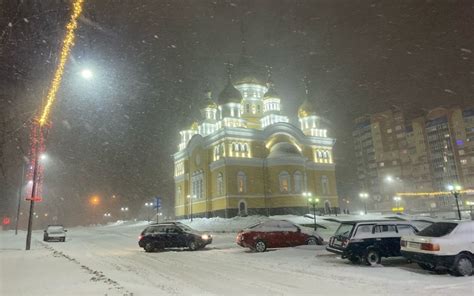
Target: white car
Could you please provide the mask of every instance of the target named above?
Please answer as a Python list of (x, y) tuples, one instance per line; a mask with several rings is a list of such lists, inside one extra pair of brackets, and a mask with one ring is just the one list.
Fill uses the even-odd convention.
[(43, 242), (44, 241), (56, 240), (61, 242), (65, 242), (66, 238), (66, 234), (67, 230), (61, 225), (49, 225), (46, 230), (44, 230)]
[(459, 276), (468, 276), (473, 274), (474, 256), (474, 221), (448, 221), (444, 222), (438, 222), (431, 225), (414, 235), (407, 236), (403, 236), (401, 240), (401, 251), (402, 255), (410, 260), (419, 264), (423, 269), (433, 271), (447, 269), (451, 274)]

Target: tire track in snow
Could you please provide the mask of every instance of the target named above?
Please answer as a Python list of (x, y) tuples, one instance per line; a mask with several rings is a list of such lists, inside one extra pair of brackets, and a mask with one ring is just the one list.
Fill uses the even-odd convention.
[(52, 256), (63, 258), (67, 260), (80, 266), (80, 268), (84, 270), (93, 276), (89, 280), (96, 282), (102, 282), (109, 286), (109, 289), (115, 289), (121, 293), (125, 296), (133, 296), (133, 293), (129, 291), (124, 287), (117, 282), (104, 275), (102, 271), (95, 270), (87, 266), (82, 264), (76, 259), (62, 252), (57, 250), (41, 241), (35, 240), (46, 249), (52, 252)]

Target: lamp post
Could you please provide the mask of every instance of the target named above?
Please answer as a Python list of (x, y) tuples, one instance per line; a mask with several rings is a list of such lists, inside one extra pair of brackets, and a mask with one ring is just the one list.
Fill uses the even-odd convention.
[(364, 201), (365, 215), (367, 215), (367, 200), (369, 196), (369, 194), (364, 192), (360, 192), (362, 193), (359, 193), (359, 197)]
[[(306, 198), (307, 198), (308, 203), (307, 206), (309, 205), (309, 198), (312, 197), (312, 193), (310, 192), (302, 192), (302, 196)], [(309, 213), (309, 206), (308, 208), (308, 215)]]
[(309, 204), (311, 204), (312, 205), (314, 221), (314, 230), (317, 230), (316, 206), (317, 205), (319, 204), (319, 198), (315, 198), (309, 197), (308, 200)]
[(401, 197), (399, 196), (394, 196), (393, 199), (395, 202), (397, 210), (397, 212), (399, 207), (400, 209), (400, 205)]
[(153, 207), (153, 203), (152, 202), (148, 203), (150, 202), (146, 202), (145, 204), (147, 216), (147, 222), (150, 222), (150, 213), (149, 208), (152, 207)]
[(128, 207), (122, 207), (121, 210), (122, 213), (125, 213), (123, 214), (124, 218), (127, 218)]
[(190, 220), (192, 223), (193, 219), (193, 199), (196, 198), (196, 195), (187, 195), (187, 197), (190, 201)]
[(461, 220), (461, 214), (460, 210), (458, 197), (459, 197), (461, 189), (462, 189), (461, 186), (457, 185), (453, 186), (454, 185), (448, 185), (447, 188), (455, 198), (457, 208), (458, 216), (459, 220)]

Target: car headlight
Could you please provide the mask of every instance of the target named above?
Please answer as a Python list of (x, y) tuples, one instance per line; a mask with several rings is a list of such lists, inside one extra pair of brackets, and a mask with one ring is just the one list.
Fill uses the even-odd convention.
[(206, 240), (210, 239), (211, 236), (206, 234), (205, 234), (200, 237), (204, 240)]

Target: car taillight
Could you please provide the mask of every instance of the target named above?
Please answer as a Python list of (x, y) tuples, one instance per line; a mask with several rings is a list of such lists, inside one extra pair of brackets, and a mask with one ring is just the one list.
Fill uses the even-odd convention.
[(421, 250), (432, 251), (439, 251), (440, 249), (440, 248), (439, 244), (426, 243), (422, 243), (421, 246)]
[(402, 247), (406, 247), (407, 245), (407, 241), (403, 240), (401, 240), (400, 244)]

